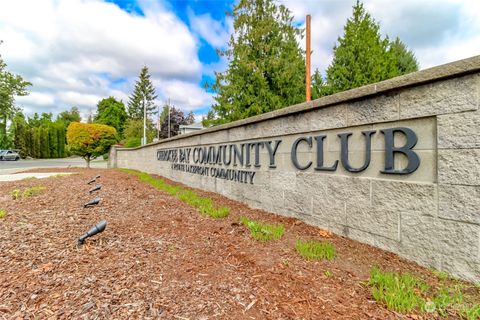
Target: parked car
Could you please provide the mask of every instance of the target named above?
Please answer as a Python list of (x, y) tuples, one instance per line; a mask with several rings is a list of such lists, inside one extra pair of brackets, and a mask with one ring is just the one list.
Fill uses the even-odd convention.
[(11, 150), (2, 150), (0, 153), (0, 160), (12, 160), (16, 161), (20, 159), (20, 155), (15, 151)]

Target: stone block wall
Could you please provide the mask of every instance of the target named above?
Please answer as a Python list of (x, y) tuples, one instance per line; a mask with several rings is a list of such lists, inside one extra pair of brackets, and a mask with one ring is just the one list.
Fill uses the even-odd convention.
[[(425, 266), (433, 267), (472, 281), (480, 281), (480, 56), (471, 58), (352, 90), (236, 122), (165, 140), (139, 148), (111, 148), (110, 167), (129, 168), (157, 174), (190, 186), (220, 193), (228, 197), (271, 212), (300, 218), (308, 223), (328, 229), (338, 234), (391, 251)], [(157, 160), (157, 151), (215, 147), (269, 141), (273, 147), (276, 140), (281, 140), (274, 157), (274, 168), (266, 144), (258, 146), (258, 165), (254, 165), (254, 146), (252, 150), (251, 166), (194, 163), (192, 157), (186, 162)], [(381, 131), (389, 128), (408, 128), (415, 133), (418, 141), (412, 149), (421, 161), (418, 169), (408, 174), (382, 174), (386, 161), (385, 134)], [(370, 165), (362, 172), (350, 172), (339, 162), (335, 171), (316, 170), (318, 159), (314, 137), (326, 136), (323, 142), (323, 165), (330, 166), (341, 159), (341, 144), (339, 134), (352, 133), (348, 140), (348, 163), (355, 168), (361, 167), (367, 158), (364, 131), (375, 131), (371, 136)], [(221, 168), (254, 172), (253, 183), (211, 177)], [(180, 164), (211, 168), (216, 168), (207, 176), (174, 169), (174, 164)], [(410, 160), (401, 153), (395, 153), (394, 168), (405, 168)], [(307, 168), (299, 169), (292, 161), (292, 147), (298, 138), (313, 140), (311, 147), (305, 139), (298, 143), (295, 154), (298, 163)], [(394, 135), (395, 147), (404, 146), (407, 137), (398, 133)]]

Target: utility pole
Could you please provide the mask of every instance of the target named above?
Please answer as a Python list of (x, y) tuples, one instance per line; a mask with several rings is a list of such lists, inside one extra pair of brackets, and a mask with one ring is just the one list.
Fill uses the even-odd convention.
[(168, 138), (170, 138), (170, 97), (168, 100)]
[(147, 116), (146, 109), (146, 105), (145, 101), (143, 101), (144, 117), (143, 135), (142, 145), (145, 145), (146, 143), (146, 114)]
[(311, 20), (311, 16), (307, 14), (306, 19), (306, 100), (307, 102), (311, 101), (311, 56), (311, 36), (310, 38), (311, 32), (310, 24)]
[(159, 141), (160, 139), (160, 132), (161, 128), (160, 117), (161, 116), (160, 111), (160, 105), (158, 105), (157, 108), (158, 119), (157, 126), (157, 137)]

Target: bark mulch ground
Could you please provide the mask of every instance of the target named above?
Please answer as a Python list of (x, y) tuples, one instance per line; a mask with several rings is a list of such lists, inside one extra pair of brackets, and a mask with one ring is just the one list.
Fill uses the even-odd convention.
[[(0, 207), (8, 212), (8, 216), (0, 220), (0, 318), (50, 319), (126, 319), (365, 319), (429, 318), (433, 315), (417, 314), (403, 315), (390, 311), (373, 300), (370, 290), (365, 284), (373, 265), (391, 271), (411, 272), (431, 283), (439, 280), (430, 271), (388, 252), (335, 235), (328, 238), (335, 246), (338, 256), (332, 261), (308, 262), (302, 259), (295, 251), (295, 239), (325, 239), (326, 232), (291, 218), (282, 217), (249, 207), (216, 194), (196, 190), (202, 195), (211, 197), (216, 204), (231, 207), (231, 213), (227, 218), (215, 219), (201, 215), (197, 210), (173, 197), (139, 181), (135, 176), (115, 170), (69, 169), (76, 175), (0, 183)], [(263, 243), (253, 240), (244, 226), (238, 223), (240, 215), (268, 222), (284, 223), (286, 231), (281, 240)], [(77, 247), (77, 238), (102, 219), (109, 221), (105, 232), (87, 240), (85, 245)], [(38, 195), (16, 200), (10, 196), (10, 191), (39, 185), (46, 187)], [(89, 196), (86, 181), (100, 173), (101, 192)], [(97, 196), (103, 198), (99, 206), (84, 209), (83, 204)]]

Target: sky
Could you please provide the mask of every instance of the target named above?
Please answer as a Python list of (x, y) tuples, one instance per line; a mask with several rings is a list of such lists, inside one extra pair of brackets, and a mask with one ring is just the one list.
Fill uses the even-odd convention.
[[(217, 56), (217, 49), (225, 49), (233, 31), (233, 20), (227, 13), (237, 1), (229, 0), (0, 0), (0, 54), (7, 63), (9, 71), (19, 74), (33, 84), (27, 97), (17, 97), (17, 103), (27, 114), (51, 112), (55, 115), (74, 106), (79, 107), (83, 118), (96, 111), (96, 105), (101, 99), (113, 96), (126, 104), (143, 65), (148, 66), (158, 95), (157, 105), (162, 105), (167, 101), (186, 112), (193, 111), (199, 121), (214, 102), (213, 93), (205, 91), (204, 82), (214, 82), (215, 73), (226, 70), (229, 61)], [(381, 33), (392, 38), (398, 37), (414, 51), (422, 70), (435, 66), (480, 54), (480, 0), (363, 0), (365, 8), (380, 25)], [(312, 15), (312, 67), (324, 72), (332, 60), (332, 49), (338, 37), (342, 35), (346, 19), (351, 16), (355, 0), (278, 0), (293, 12), (295, 26), (304, 27), (305, 14)], [(299, 44), (304, 48), (304, 39)]]

